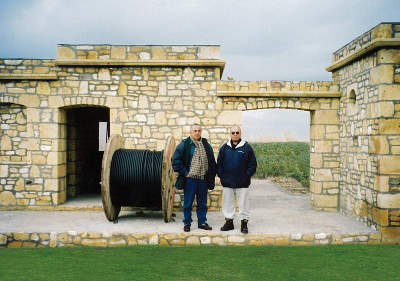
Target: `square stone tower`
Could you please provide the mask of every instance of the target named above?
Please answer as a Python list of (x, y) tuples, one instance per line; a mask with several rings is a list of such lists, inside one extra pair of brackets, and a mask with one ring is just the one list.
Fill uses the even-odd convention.
[(333, 56), (333, 64), (326, 69), (332, 72), (333, 80), (339, 83), (342, 92), (339, 109), (340, 131), (340, 209), (345, 214), (355, 216), (369, 224), (374, 226), (382, 232), (384, 241), (391, 242), (400, 242), (400, 90), (400, 23), (381, 23), (335, 52)]

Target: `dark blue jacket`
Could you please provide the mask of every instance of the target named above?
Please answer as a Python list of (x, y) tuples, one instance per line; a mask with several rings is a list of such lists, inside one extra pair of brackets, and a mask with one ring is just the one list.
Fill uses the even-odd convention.
[(253, 149), (251, 147), (246, 141), (241, 140), (239, 144), (234, 148), (232, 147), (230, 139), (228, 142), (223, 145), (220, 149), (217, 160), (217, 173), (221, 181), (222, 187), (241, 188), (248, 188), (251, 181), (251, 177), (256, 171), (257, 164)]
[[(186, 181), (186, 176), (189, 172), (191, 163), (195, 148), (195, 146), (191, 138), (189, 137), (181, 142), (177, 147), (172, 157), (172, 166), (174, 171), (178, 173), (177, 180), (175, 186), (178, 189), (184, 189)], [(205, 181), (206, 179), (208, 189), (210, 190), (214, 189), (215, 185), (216, 168), (216, 164), (214, 154), (211, 146), (205, 138), (201, 138), (204, 147), (207, 155), (208, 165), (208, 170), (205, 176)]]

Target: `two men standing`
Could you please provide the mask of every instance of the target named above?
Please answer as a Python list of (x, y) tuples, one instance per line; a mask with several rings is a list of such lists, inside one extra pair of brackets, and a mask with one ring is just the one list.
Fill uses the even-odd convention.
[(222, 210), (226, 222), (220, 231), (226, 231), (234, 229), (233, 220), (235, 212), (235, 193), (238, 197), (239, 205), (239, 216), (241, 220), (241, 233), (248, 233), (247, 223), (249, 219), (249, 205), (248, 188), (250, 184), (250, 178), (255, 173), (257, 165), (253, 150), (249, 144), (241, 139), (241, 127), (235, 126), (230, 129), (231, 139), (221, 147), (218, 156), (218, 163), (216, 164), (212, 148), (205, 138), (200, 137), (202, 130), (200, 125), (192, 125), (190, 133), (190, 137), (186, 138), (178, 145), (172, 158), (172, 165), (175, 172), (179, 172), (176, 184), (176, 189), (184, 189), (184, 203), (183, 207), (184, 219), (184, 232), (190, 231), (192, 206), (195, 195), (197, 198), (197, 210), (198, 226), (200, 229), (211, 230), (212, 228), (206, 223), (207, 205), (207, 191), (214, 189), (216, 172), (220, 178), (223, 187)]

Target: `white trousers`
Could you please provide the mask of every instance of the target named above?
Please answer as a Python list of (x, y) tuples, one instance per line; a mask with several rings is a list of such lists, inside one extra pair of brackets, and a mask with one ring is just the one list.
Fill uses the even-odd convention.
[(229, 219), (233, 219), (235, 214), (236, 207), (235, 196), (236, 195), (238, 199), (239, 211), (239, 216), (240, 220), (247, 219), (248, 221), (250, 216), (249, 203), (249, 188), (231, 188), (223, 187), (222, 202), (222, 212), (225, 218)]

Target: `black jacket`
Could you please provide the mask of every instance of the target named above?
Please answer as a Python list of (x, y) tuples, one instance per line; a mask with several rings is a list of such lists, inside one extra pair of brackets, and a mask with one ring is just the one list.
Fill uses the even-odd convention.
[[(194, 144), (190, 137), (185, 139), (177, 146), (172, 158), (172, 166), (174, 171), (178, 173), (177, 180), (175, 186), (178, 189), (184, 189), (186, 181), (186, 176), (189, 172), (191, 163), (195, 148)], [(205, 181), (206, 179), (208, 189), (210, 190), (214, 189), (215, 185), (216, 168), (216, 164), (214, 154), (211, 146), (205, 138), (201, 138), (204, 147), (207, 155), (208, 165), (208, 170), (205, 176)]]
[(222, 186), (226, 187), (237, 188), (248, 188), (251, 182), (251, 176), (256, 172), (257, 164), (253, 149), (251, 147), (246, 141), (241, 140), (239, 144), (234, 148), (232, 147), (230, 139), (228, 142), (223, 145), (220, 149), (218, 156), (217, 163), (217, 173), (221, 181)]

